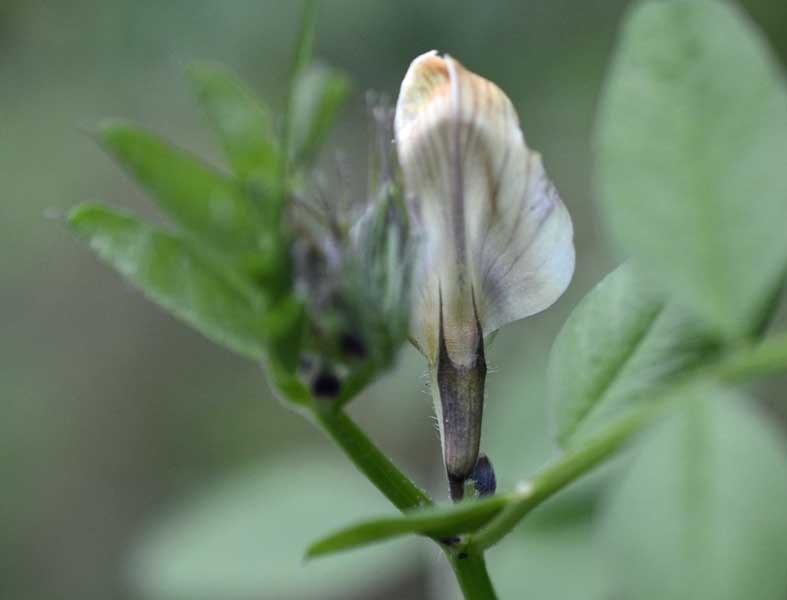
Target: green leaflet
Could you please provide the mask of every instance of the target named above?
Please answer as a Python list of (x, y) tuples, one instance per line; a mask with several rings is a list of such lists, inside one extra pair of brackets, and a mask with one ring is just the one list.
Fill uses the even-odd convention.
[(719, 347), (691, 316), (674, 304), (667, 305), (643, 285), (631, 264), (625, 264), (604, 278), (577, 306), (557, 337), (550, 355), (548, 371), (550, 401), (556, 438), (562, 445), (570, 446), (632, 406), (645, 394), (718, 357)]
[(82, 205), (72, 210), (68, 218), (69, 227), (90, 245), (98, 255), (141, 289), (146, 295), (214, 341), (252, 359), (260, 359), (263, 355), (263, 342), (267, 333), (263, 319), (264, 302), (262, 297), (233, 277), (224, 265), (219, 265), (195, 250), (192, 244), (177, 235), (163, 231), (130, 216), (98, 205)]
[(695, 387), (682, 397), (680, 409), (644, 439), (625, 478), (611, 497), (601, 524), (601, 545), (611, 581), (607, 596), (643, 600), (738, 600), (742, 598), (781, 600), (787, 587), (787, 474), (787, 453), (780, 433), (755, 412), (751, 398), (742, 398), (710, 386)]
[(272, 117), (267, 108), (262, 106), (246, 86), (224, 67), (216, 64), (203, 63), (194, 65), (188, 71), (193, 82), (196, 94), (206, 114), (217, 133), (234, 171), (240, 178), (262, 183), (264, 188), (273, 189), (281, 173), (281, 152)]
[(310, 65), (298, 77), (295, 81), (291, 108), (292, 130), (292, 151), (295, 164), (306, 163), (314, 159), (335, 120), (337, 113), (347, 98), (351, 89), (349, 79), (341, 71), (322, 65)]
[(601, 103), (597, 136), (597, 190), (607, 227), (620, 248), (635, 258), (653, 281), (729, 340), (749, 334), (787, 264), (787, 170), (783, 169), (787, 148), (787, 93), (781, 69), (749, 20), (732, 3), (709, 0), (651, 0), (639, 3), (628, 16)]
[(102, 143), (109, 151), (150, 193), (156, 202), (183, 230), (196, 238), (206, 240), (224, 254), (233, 251), (250, 252), (257, 248), (260, 216), (249, 198), (234, 181), (207, 166), (194, 156), (163, 141), (153, 133), (128, 123), (112, 121), (101, 125), (98, 135)]

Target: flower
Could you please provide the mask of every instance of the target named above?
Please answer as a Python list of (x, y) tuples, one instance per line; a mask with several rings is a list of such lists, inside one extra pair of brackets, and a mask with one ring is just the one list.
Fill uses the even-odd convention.
[(494, 84), (469, 71), (452, 58), (432, 51), (413, 60), (401, 85), (395, 116), (395, 135), (398, 157), (403, 172), (408, 209), (419, 244), (413, 272), (413, 296), (410, 333), (412, 341), (428, 360), (445, 464), (454, 499), (461, 498), (465, 480), (471, 478), (479, 453), (485, 377), (484, 337), (513, 321), (538, 313), (553, 304), (567, 288), (574, 270), (573, 230), (570, 217), (554, 186), (547, 177), (539, 154), (527, 148), (511, 100)]

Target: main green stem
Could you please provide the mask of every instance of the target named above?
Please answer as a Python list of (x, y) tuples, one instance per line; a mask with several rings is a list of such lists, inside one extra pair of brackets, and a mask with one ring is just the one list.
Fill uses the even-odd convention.
[(343, 411), (330, 408), (325, 410), (315, 410), (314, 414), (319, 424), (334, 442), (339, 446), (358, 469), (402, 512), (432, 505), (432, 500), (393, 464), (389, 458), (383, 454), (361, 429)]
[(448, 549), (446, 554), (457, 579), (461, 590), (466, 600), (496, 600), (497, 597), (488, 574), (482, 551), (474, 550), (459, 552)]
[[(432, 500), (393, 464), (352, 420), (340, 409), (326, 408), (325, 410), (315, 409), (313, 413), (321, 427), (337, 444), (360, 471), (398, 508), (403, 512), (432, 505)], [(496, 600), (496, 596), (487, 572), (484, 557), (482, 551), (462, 552), (450, 545), (440, 543), (449, 561), (466, 600)]]

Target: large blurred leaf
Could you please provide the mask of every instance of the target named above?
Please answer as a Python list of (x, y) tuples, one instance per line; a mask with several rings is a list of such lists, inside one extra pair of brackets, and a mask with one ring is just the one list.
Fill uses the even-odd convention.
[(167, 233), (127, 215), (97, 205), (82, 205), (73, 210), (69, 216), (68, 222), (72, 230), (87, 242), (98, 255), (139, 287), (152, 299), (177, 316), (195, 327), (208, 337), (250, 358), (259, 359), (263, 353), (262, 340), (265, 336), (265, 327), (261, 316), (262, 300), (252, 291), (230, 277), (228, 268), (218, 265), (195, 251), (190, 243), (173, 234)]
[(557, 439), (562, 445), (570, 445), (635, 403), (647, 391), (673, 381), (676, 377), (719, 355), (717, 344), (686, 313), (673, 304), (666, 305), (642, 285), (632, 265), (626, 264), (609, 274), (586, 296), (573, 312), (557, 337), (551, 353), (548, 371), (550, 402)]
[(222, 66), (213, 64), (196, 64), (189, 71), (198, 96), (208, 117), (217, 131), (234, 170), (242, 178), (259, 181), (270, 187), (280, 175), (280, 150), (271, 115), (235, 76)]
[(491, 575), (500, 598), (538, 598), (544, 600), (601, 600), (604, 596), (603, 575), (599, 558), (593, 543), (593, 515), (595, 496), (582, 496), (569, 493), (567, 498), (560, 496), (534, 513), (504, 541), (489, 552), (488, 563)]
[(752, 23), (730, 3), (710, 0), (652, 0), (640, 3), (628, 17), (602, 102), (598, 135), (599, 194), (609, 229), (623, 248), (639, 260), (651, 276), (725, 336), (732, 337), (748, 334), (787, 262), (787, 171), (784, 167), (787, 154), (787, 95), (781, 71)]
[(103, 124), (98, 135), (104, 145), (134, 176), (148, 190), (159, 205), (185, 230), (194, 236), (207, 239), (217, 248), (225, 252), (231, 249), (248, 250), (256, 247), (259, 215), (249, 199), (233, 181), (202, 163), (199, 159), (159, 139), (155, 134), (130, 124), (114, 121)]
[(739, 398), (712, 388), (701, 388), (689, 393), (681, 410), (644, 441), (626, 479), (610, 500), (603, 528), (609, 575), (614, 583), (611, 597), (644, 600), (739, 600), (745, 598), (761, 600), (783, 600), (787, 585), (787, 454), (781, 435)]
[(388, 503), (343, 460), (303, 452), (297, 456), (247, 470), (182, 504), (143, 537), (133, 552), (130, 571), (133, 580), (146, 597), (155, 600), (185, 599), (194, 600), (292, 600), (366, 598), (419, 563), (419, 542), (411, 540), (304, 564), (303, 552), (314, 533), (349, 519), (385, 510)]
[(297, 161), (307, 161), (315, 156), (336, 118), (336, 114), (346, 99), (350, 91), (350, 85), (348, 77), (336, 69), (318, 64), (308, 66), (299, 76), (295, 83), (291, 107), (292, 131), (292, 150)]
[(504, 496), (494, 496), (486, 499), (466, 501), (455, 506), (426, 508), (400, 516), (377, 518), (348, 526), (311, 544), (307, 551), (307, 557), (317, 557), (387, 540), (407, 534), (418, 534), (438, 538), (446, 538), (474, 531), (483, 526), (505, 506), (506, 500)]

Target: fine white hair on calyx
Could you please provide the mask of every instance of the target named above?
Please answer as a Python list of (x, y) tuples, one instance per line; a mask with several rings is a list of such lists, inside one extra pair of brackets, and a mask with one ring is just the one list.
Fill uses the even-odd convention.
[[(430, 419), (433, 423), (434, 429), (437, 435), (438, 441), (442, 442), (442, 437), (441, 418), (436, 414), (435, 405), (433, 402), (433, 413), (430, 417)], [(433, 400), (431, 388), (432, 385), (428, 370), (421, 373), (421, 378), (424, 383), (424, 387), (421, 389), (421, 393), (426, 395)]]

